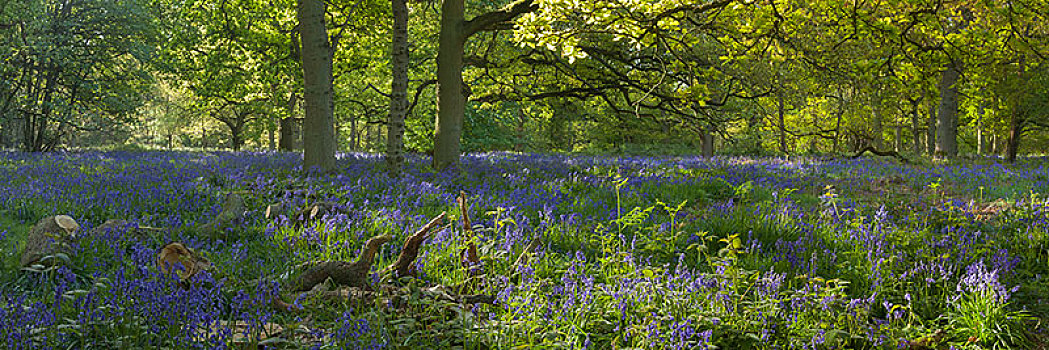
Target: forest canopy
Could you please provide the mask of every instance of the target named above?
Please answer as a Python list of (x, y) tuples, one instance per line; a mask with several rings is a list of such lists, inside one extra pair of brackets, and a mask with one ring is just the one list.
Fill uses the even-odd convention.
[(460, 152), (502, 150), (547, 152), (752, 154), (849, 153), (868, 148), (912, 154), (998, 154), (1010, 159), (1045, 148), (1049, 89), (1049, 1), (1008, 1), (694, 1), (520, 0), (516, 1), (236, 0), (1, 0), (0, 11), (0, 145), (31, 151), (130, 144), (150, 148), (308, 149), (322, 148), (402, 154), (403, 150), (434, 153), (436, 162), (455, 163)]

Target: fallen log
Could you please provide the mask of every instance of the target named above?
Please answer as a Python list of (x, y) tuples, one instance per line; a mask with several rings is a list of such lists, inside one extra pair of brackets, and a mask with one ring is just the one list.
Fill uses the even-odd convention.
[[(416, 294), (408, 290), (411, 286), (398, 287), (392, 284), (371, 285), (369, 275), (376, 254), (383, 245), (393, 238), (388, 235), (370, 238), (367, 242), (361, 254), (355, 262), (337, 261), (326, 261), (314, 264), (299, 276), (290, 286), (289, 290), (299, 297), (312, 298), (341, 302), (354, 301), (368, 303), (381, 297), (389, 298), (389, 305), (396, 307)], [(396, 261), (383, 270), (380, 274), (392, 274), (397, 277), (410, 276), (414, 273), (412, 266), (418, 258), (421, 246), (438, 225), (446, 218), (447, 213), (443, 212), (433, 218), (416, 232), (407, 238)], [(496, 300), (495, 296), (482, 294), (458, 294), (448, 291), (447, 287), (438, 285), (423, 289), (421, 295), (427, 298), (459, 304), (494, 304)], [(300, 309), (293, 304), (286, 302), (278, 296), (271, 301), (271, 307), (281, 311), (292, 312)], [(534, 240), (522, 255), (526, 254), (538, 247), (538, 240)], [(324, 282), (329, 281), (339, 287), (335, 290), (328, 290)]]
[(292, 285), (291, 291), (300, 292), (307, 291), (330, 278), (337, 284), (360, 288), (364, 290), (371, 290), (368, 275), (373, 264), (375, 255), (381, 247), (392, 239), (388, 234), (371, 238), (367, 241), (361, 254), (355, 262), (338, 261), (325, 261), (310, 268), (300, 276)]
[(868, 152), (877, 156), (888, 157), (892, 157), (906, 164), (912, 164), (910, 160), (907, 159), (898, 153), (894, 151), (890, 150), (884, 151), (880, 151), (871, 146), (866, 146), (858, 151), (857, 153), (849, 157), (849, 159), (856, 159), (863, 156), (864, 154)]
[(420, 248), (422, 244), (436, 225), (440, 224), (442, 220), (446, 217), (446, 212), (443, 212), (432, 219), (418, 231), (406, 239), (398, 258), (394, 263), (384, 270), (384, 273), (391, 271), (395, 272), (397, 278), (414, 274), (411, 268), (418, 256)]

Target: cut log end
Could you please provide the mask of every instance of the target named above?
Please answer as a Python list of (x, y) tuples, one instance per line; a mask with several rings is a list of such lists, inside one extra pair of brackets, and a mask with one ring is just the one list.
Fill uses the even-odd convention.
[(54, 217), (54, 219), (58, 226), (65, 230), (68, 233), (72, 235), (78, 230), (79, 230), (80, 226), (72, 217), (65, 215), (58, 215)]
[(74, 235), (79, 226), (72, 218), (64, 215), (45, 217), (31, 227), (27, 236), (20, 261), (20, 266), (28, 267), (38, 263), (49, 265), (60, 260), (68, 259), (44, 259), (50, 256), (57, 257), (61, 254), (67, 257), (74, 253), (70, 246), (74, 239)]

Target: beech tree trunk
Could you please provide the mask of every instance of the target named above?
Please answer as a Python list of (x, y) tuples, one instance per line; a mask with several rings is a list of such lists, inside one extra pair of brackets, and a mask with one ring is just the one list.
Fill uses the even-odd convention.
[(991, 132), (989, 136), (990, 149), (990, 153), (996, 155), (998, 154), (997, 139), (995, 132)]
[(299, 122), (293, 117), (287, 117), (280, 120), (280, 125), (279, 150), (284, 151), (294, 151), (299, 148), (300, 130)]
[(483, 30), (490, 30), (494, 26), (511, 20), (517, 16), (537, 9), (532, 0), (516, 0), (502, 9), (482, 14), (468, 21), (465, 20), (464, 0), (445, 0), (442, 5), (437, 62), (437, 110), (433, 156), (433, 165), (435, 169), (441, 169), (458, 163), (461, 147), (462, 124), (464, 119), (466, 96), (462, 79), (463, 51), (466, 40), (472, 35)]
[(239, 151), (243, 146), (245, 142), (243, 135), (243, 130), (241, 126), (230, 126), (231, 132), (231, 150), (235, 151)]
[(839, 153), (839, 141), (841, 137), (841, 133), (843, 120), (843, 115), (845, 114), (844, 99), (840, 101), (841, 105), (835, 118), (835, 125), (834, 134), (831, 147), (831, 152), (835, 153)]
[(408, 107), (407, 92), (409, 55), (408, 46), (408, 12), (406, 0), (391, 0), (393, 19), (392, 45), (391, 50), (392, 74), (390, 111), (387, 129), (386, 161), (389, 173), (393, 176), (399, 176), (404, 159), (404, 145), (403, 141), (404, 131), (404, 125)]
[(985, 138), (983, 130), (983, 124), (982, 122), (985, 110), (982, 103), (980, 104), (978, 113), (977, 118), (976, 128), (977, 138), (977, 155), (982, 155), (986, 152)]
[(705, 157), (713, 157), (715, 148), (714, 147), (714, 136), (712, 131), (708, 129), (704, 129), (701, 134), (702, 140), (702, 155)]
[(301, 38), (301, 56), (305, 90), (306, 114), (303, 125), (303, 170), (318, 169), (326, 173), (335, 169), (335, 153), (334, 120), (333, 116), (334, 102), (333, 79), (332, 70), (333, 50), (328, 38), (324, 17), (326, 6), (323, 0), (298, 0), (297, 13)]
[(445, 0), (442, 5), (437, 62), (437, 107), (438, 111), (435, 126), (435, 133), (433, 163), (434, 169), (441, 169), (458, 163), (460, 151), (460, 141), (465, 110), (465, 97), (462, 92), (462, 79), (463, 53), (465, 41), (464, 24), (464, 0)]
[(958, 104), (959, 94), (957, 84), (960, 79), (961, 73), (958, 67), (959, 62), (951, 62), (941, 76), (941, 80), (939, 85), (940, 91), (940, 102), (937, 116), (936, 131), (937, 135), (935, 153), (938, 156), (943, 156), (952, 157), (957, 156), (957, 124)]
[(929, 111), (929, 116), (927, 122), (926, 153), (930, 155), (934, 155), (936, 147), (936, 127), (937, 115), (936, 111), (938, 105), (932, 104)]
[(790, 153), (788, 151), (787, 140), (787, 134), (785, 122), (785, 106), (783, 94), (783, 90), (782, 85), (777, 93), (777, 97), (778, 101), (777, 106), (778, 117), (780, 145), (781, 152), (786, 155)]
[(873, 93), (876, 95), (871, 97), (871, 113), (872, 137), (871, 141), (874, 148), (879, 150), (883, 150), (884, 142), (884, 129), (882, 120), (879, 109), (880, 103), (881, 101), (877, 91)]
[(898, 153), (902, 151), (903, 146), (902, 139), (902, 134), (903, 125), (895, 125), (895, 134), (894, 147), (894, 151)]
[(20, 116), (12, 115), (5, 121), (3, 133), (4, 132), (6, 140), (5, 146), (14, 149), (24, 149), (24, 143), (25, 137), (23, 134), (25, 130), (25, 119)]
[(922, 153), (921, 140), (922, 131), (919, 120), (920, 99), (913, 99), (911, 102), (911, 129), (913, 142), (912, 146), (912, 150), (915, 155), (919, 155)]
[(1010, 128), (1006, 146), (1006, 159), (1011, 163), (1015, 161), (1023, 132), (1024, 122), (1022, 112), (1014, 110), (1010, 122)]

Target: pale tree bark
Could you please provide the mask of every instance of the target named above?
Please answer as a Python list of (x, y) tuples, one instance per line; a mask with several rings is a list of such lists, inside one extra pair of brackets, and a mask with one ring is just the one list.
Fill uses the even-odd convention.
[(333, 51), (328, 37), (324, 19), (326, 6), (323, 0), (298, 0), (297, 13), (300, 25), (301, 47), (301, 56), (305, 90), (306, 114), (303, 124), (303, 170), (317, 169), (324, 172), (335, 170), (335, 154), (336, 146), (334, 134), (334, 98), (332, 69)]
[(990, 153), (993, 155), (997, 155), (998, 153), (997, 140), (996, 134), (992, 131), (989, 136), (990, 149)]
[(983, 132), (983, 126), (982, 121), (984, 113), (984, 108), (982, 103), (979, 108), (979, 112), (977, 118), (976, 131), (977, 135), (977, 154), (981, 155), (985, 153), (985, 142)]
[(391, 54), (392, 72), (390, 111), (387, 129), (386, 161), (389, 173), (393, 176), (399, 176), (404, 160), (404, 145), (403, 141), (405, 120), (408, 108), (407, 90), (409, 57), (408, 44), (408, 12), (406, 0), (392, 0), (393, 26)]
[(279, 119), (276, 115), (272, 115), (270, 119), (270, 124), (267, 128), (268, 140), (268, 149), (273, 150), (277, 150), (276, 139), (276, 130), (279, 126)]
[(903, 125), (899, 124), (894, 126), (895, 130), (894, 151), (898, 153), (902, 151), (903, 145), (902, 137), (903, 133), (902, 134)]

